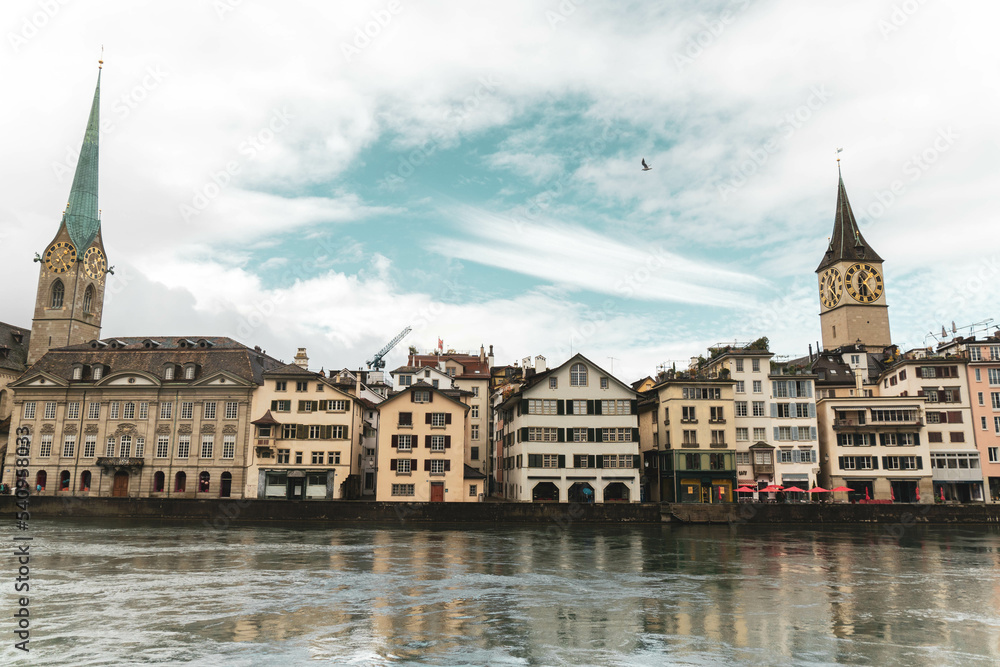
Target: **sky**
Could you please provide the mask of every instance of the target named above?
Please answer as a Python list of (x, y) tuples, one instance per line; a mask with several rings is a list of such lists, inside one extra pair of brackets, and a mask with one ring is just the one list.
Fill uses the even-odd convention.
[(833, 227), (838, 158), (855, 214), (870, 245), (882, 256), (893, 341), (905, 349), (935, 344), (943, 324), (965, 334), (1000, 325), (994, 287), (1000, 279), (1000, 232), (995, 211), (1000, 141), (1000, 45), (994, 36), (1000, 5), (986, 0), (952, 3), (935, 0), (608, 2), (573, 0), (308, 2), (260, 0), (138, 1), (9, 0), (0, 11), (0, 72), (5, 93), (0, 119), (8, 132), (0, 168), (0, 321), (30, 327), (38, 274), (32, 258), (52, 241), (66, 201), (89, 110), (103, 46), (100, 200), (103, 239), (115, 274), (108, 279), (102, 336), (227, 335), (288, 362), (305, 346), (313, 368), (358, 368), (407, 325), (414, 329), (387, 358), (388, 369), (404, 364), (407, 346), (475, 351), (493, 345), (498, 364), (543, 354), (551, 366), (579, 352), (626, 382), (656, 373), (658, 365), (684, 364), (713, 344), (768, 338), (776, 355), (801, 356), (820, 339), (817, 267)]

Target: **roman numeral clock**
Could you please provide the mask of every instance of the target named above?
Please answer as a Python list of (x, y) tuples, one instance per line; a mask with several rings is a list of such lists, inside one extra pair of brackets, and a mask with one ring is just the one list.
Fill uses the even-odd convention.
[(884, 288), (882, 277), (877, 269), (869, 263), (857, 263), (850, 266), (845, 273), (846, 290), (853, 299), (861, 303), (871, 303), (875, 301), (882, 295)]

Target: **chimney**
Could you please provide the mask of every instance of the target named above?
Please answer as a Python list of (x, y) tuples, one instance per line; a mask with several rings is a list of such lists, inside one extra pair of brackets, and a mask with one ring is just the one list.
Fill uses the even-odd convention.
[(361, 394), (361, 389), (362, 383), (361, 381), (362, 371), (359, 367), (359, 370), (356, 375), (356, 387), (355, 385), (356, 392), (355, 396), (360, 398)]
[(813, 360), (813, 348), (812, 344), (808, 344), (808, 357), (810, 361), (810, 364)]
[(493, 345), (491, 344), (489, 348), (489, 352), (487, 356), (488, 362), (488, 367), (492, 369), (494, 365), (494, 358)]
[(522, 360), (522, 367), (525, 369), (531, 368), (531, 358), (530, 356), (528, 357), (524, 357)]
[(309, 359), (306, 352), (306, 348), (300, 347), (297, 352), (294, 359), (294, 363), (298, 366), (303, 369), (308, 369), (308, 365)]
[(486, 361), (485, 349), (483, 344), (481, 344), (479, 355), (479, 359), (481, 363)]
[(541, 355), (537, 355), (535, 358), (535, 372), (540, 373), (547, 371), (546, 358)]

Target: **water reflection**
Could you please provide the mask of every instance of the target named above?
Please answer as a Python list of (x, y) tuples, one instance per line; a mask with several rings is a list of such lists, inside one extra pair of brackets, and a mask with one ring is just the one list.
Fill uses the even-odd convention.
[(909, 528), (899, 541), (865, 528), (808, 531), (796, 528), (724, 527), (588, 527), (554, 531), (543, 528), (296, 527), (245, 527), (216, 532), (189, 525), (70, 521), (35, 522), (38, 588), (31, 613), (38, 619), (37, 652), (75, 664), (197, 659), (212, 664), (289, 663), (312, 659), (333, 663), (385, 664), (418, 660), (437, 664), (538, 663), (606, 664), (831, 663), (993, 663), (999, 659), (1000, 535), (994, 528), (954, 529)]

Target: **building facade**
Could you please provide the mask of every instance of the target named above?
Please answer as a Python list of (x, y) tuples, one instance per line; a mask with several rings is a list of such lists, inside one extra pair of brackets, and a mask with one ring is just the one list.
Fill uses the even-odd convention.
[(497, 436), (501, 441), (502, 460), (497, 463), (502, 469), (500, 493), (510, 500), (529, 502), (640, 502), (640, 466), (637, 406), (638, 395), (630, 388), (584, 357), (578, 354), (554, 369), (525, 369), (526, 382), (515, 386), (497, 408), (500, 413)]

